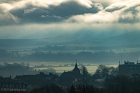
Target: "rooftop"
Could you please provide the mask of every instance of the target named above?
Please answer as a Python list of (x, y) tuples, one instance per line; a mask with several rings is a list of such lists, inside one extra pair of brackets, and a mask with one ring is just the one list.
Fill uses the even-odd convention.
[(140, 62), (139, 64), (137, 60), (137, 63), (128, 61), (124, 61), (124, 64), (119, 64), (122, 65), (140, 65)]

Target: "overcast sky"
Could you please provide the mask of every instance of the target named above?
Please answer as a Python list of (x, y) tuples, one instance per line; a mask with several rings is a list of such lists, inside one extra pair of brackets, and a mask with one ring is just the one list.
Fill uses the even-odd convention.
[(15, 33), (16, 31), (17, 35), (21, 34), (22, 35), (27, 33), (29, 34), (33, 33), (37, 31), (57, 31), (57, 32), (61, 30), (66, 31), (76, 31), (84, 28), (85, 29), (90, 29), (99, 30), (107, 29), (105, 30), (112, 29), (117, 29), (120, 31), (121, 29), (126, 30), (139, 30), (140, 28), (139, 24), (140, 22), (140, 0), (0, 0), (0, 38), (3, 38), (2, 35), (7, 35), (12, 34), (12, 36), (16, 34)]

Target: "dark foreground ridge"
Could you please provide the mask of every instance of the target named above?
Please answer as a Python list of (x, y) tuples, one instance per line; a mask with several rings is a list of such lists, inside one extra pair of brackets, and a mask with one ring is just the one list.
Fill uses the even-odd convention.
[[(119, 64), (117, 68), (105, 66), (106, 65), (99, 65), (95, 73), (92, 75), (89, 74), (87, 69), (84, 65), (80, 68), (78, 68), (77, 62), (75, 65), (73, 69), (73, 70), (66, 72), (64, 71), (60, 76), (56, 74), (48, 73), (50, 74), (46, 74), (42, 72), (38, 73), (40, 74), (32, 75), (16, 75), (16, 77), (15, 78), (7, 77), (0, 77), (0, 93), (140, 93), (140, 74), (139, 67), (140, 65), (137, 60), (137, 62), (136, 64), (133, 62), (125, 61), (124, 64)], [(126, 68), (127, 70), (127, 71), (125, 70)]]

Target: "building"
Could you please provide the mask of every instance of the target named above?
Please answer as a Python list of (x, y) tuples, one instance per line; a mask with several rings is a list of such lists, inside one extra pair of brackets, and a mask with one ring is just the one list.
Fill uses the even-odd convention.
[(32, 75), (20, 75), (15, 77), (16, 80), (20, 80), (28, 82), (29, 81), (36, 81), (40, 80), (45, 81), (48, 75), (43, 73), (43, 72), (38, 73), (40, 74)]
[(28, 92), (32, 91), (33, 87), (29, 84), (21, 81), (16, 81), (18, 80), (11, 79), (11, 77), (7, 78), (8, 77), (5, 78), (1, 76), (0, 79), (0, 93), (3, 92), (8, 92), (6, 93), (15, 92), (30, 93)]
[(52, 84), (55, 79), (58, 78), (58, 75), (50, 73), (49, 74), (45, 74), (42, 72), (38, 73), (40, 74), (32, 75), (23, 75), (17, 76), (16, 75), (15, 80), (18, 80), (26, 82), (30, 84), (35, 88), (42, 87), (43, 86)]
[(78, 79), (79, 79), (83, 76), (80, 74), (80, 69), (78, 67), (77, 63), (76, 63), (73, 70), (71, 71), (65, 72), (65, 71), (61, 74), (59, 78), (57, 78), (56, 83), (63, 86), (71, 86), (71, 85), (76, 83)]
[(124, 61), (124, 64), (119, 64), (119, 75), (123, 75), (130, 76), (133, 74), (140, 73), (140, 62), (139, 64), (137, 60), (137, 63), (128, 61)]
[(76, 74), (80, 74), (80, 68), (79, 70), (78, 66), (76, 62), (74, 69), (72, 70), (73, 74), (78, 75)]
[(80, 70), (78, 67), (77, 63), (76, 62), (74, 69), (71, 71), (66, 72), (64, 71), (61, 75), (60, 77), (71, 76), (77, 78), (81, 77)]

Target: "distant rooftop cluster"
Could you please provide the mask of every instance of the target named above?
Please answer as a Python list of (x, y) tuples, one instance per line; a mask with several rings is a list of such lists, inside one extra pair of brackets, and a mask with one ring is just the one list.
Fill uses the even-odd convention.
[(119, 64), (119, 74), (121, 75), (125, 75), (130, 76), (134, 74), (140, 73), (140, 63), (138, 61), (135, 63), (136, 62), (124, 61), (124, 64)]

